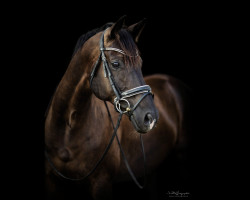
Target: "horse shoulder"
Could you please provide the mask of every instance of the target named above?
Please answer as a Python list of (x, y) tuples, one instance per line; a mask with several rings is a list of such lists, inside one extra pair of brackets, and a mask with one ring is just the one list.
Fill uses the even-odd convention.
[(180, 116), (181, 115), (185, 112), (186, 105), (189, 100), (188, 99), (189, 94), (191, 90), (185, 83), (180, 80), (168, 75), (162, 74), (156, 74), (154, 75), (146, 76), (145, 79), (146, 83), (149, 84), (152, 89), (153, 93), (159, 97), (160, 101), (164, 101), (168, 103), (175, 103), (176, 105), (176, 110), (178, 110)]
[(161, 118), (162, 117), (167, 121), (169, 125), (171, 125), (174, 132), (175, 138), (175, 143), (178, 143), (179, 147), (187, 145), (187, 135), (186, 135), (188, 123), (189, 123), (188, 118), (190, 107), (190, 99), (191, 89), (180, 80), (168, 75), (162, 74), (157, 74), (153, 75), (147, 76), (145, 78), (146, 83), (150, 85), (155, 96), (155, 103), (158, 110)]

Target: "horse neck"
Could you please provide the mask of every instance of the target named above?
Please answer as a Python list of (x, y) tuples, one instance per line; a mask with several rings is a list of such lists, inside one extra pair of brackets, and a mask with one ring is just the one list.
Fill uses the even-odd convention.
[(55, 112), (61, 115), (65, 114), (69, 110), (70, 104), (74, 104), (75, 107), (82, 108), (88, 101), (92, 93), (90, 87), (89, 80), (91, 71), (94, 64), (98, 57), (99, 53), (99, 40), (100, 34), (97, 34), (87, 41), (85, 43), (82, 48), (77, 51), (73, 57), (61, 81), (58, 86), (53, 99), (52, 103), (52, 107)]
[(58, 117), (65, 115), (69, 108), (71, 103), (79, 104), (80, 100), (82, 100), (81, 105), (82, 106), (87, 102), (90, 95), (91, 95), (91, 91), (89, 87), (88, 81), (88, 77), (83, 68), (84, 64), (82, 60), (78, 56), (74, 56), (74, 57), (70, 63), (68, 68), (58, 86), (56, 91), (51, 105), (52, 111), (54, 114), (58, 114)]
[[(89, 52), (94, 52), (94, 47), (90, 48), (87, 46), (81, 49), (75, 54), (70, 63), (64, 75), (57, 88), (51, 103), (48, 114), (46, 119), (45, 132), (48, 140), (53, 140), (53, 136), (60, 138), (64, 138), (68, 128), (72, 126), (73, 121), (75, 121), (75, 117), (80, 118), (83, 114), (87, 117), (93, 110), (93, 106), (90, 106), (94, 98), (93, 97), (94, 95), (91, 90), (89, 82), (89, 75), (92, 67), (95, 61), (95, 57), (98, 57), (97, 53), (95, 54)], [(95, 46), (98, 47), (98, 45)]]

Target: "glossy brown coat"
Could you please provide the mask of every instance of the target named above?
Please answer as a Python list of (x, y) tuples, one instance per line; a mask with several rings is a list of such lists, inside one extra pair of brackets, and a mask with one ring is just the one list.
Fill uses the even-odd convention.
[[(45, 126), (45, 142), (49, 156), (57, 170), (68, 177), (75, 178), (80, 178), (85, 176), (93, 167), (101, 156), (109, 141), (113, 131), (103, 100), (111, 101), (114, 97), (109, 81), (103, 75), (102, 66), (97, 72), (94, 85), (99, 84), (102, 86), (102, 90), (96, 89), (94, 94), (89, 83), (89, 77), (93, 66), (96, 61), (99, 54), (99, 42), (102, 32), (99, 32), (86, 41), (82, 47), (73, 57), (54, 95), (47, 114)], [(140, 108), (142, 111), (152, 101), (158, 112), (158, 119), (157, 126), (144, 135), (143, 133), (143, 139), (145, 148), (147, 168), (149, 173), (154, 171), (166, 158), (171, 149), (176, 145), (177, 141), (184, 144), (185, 128), (185, 95), (187, 88), (181, 81), (167, 75), (159, 74), (148, 76), (143, 79), (140, 67), (129, 67), (123, 72), (123, 76), (129, 77), (133, 73), (139, 74), (136, 84), (145, 82), (151, 87), (154, 94), (154, 101), (151, 96), (147, 98)], [(45, 159), (46, 179), (46, 194), (53, 199), (63, 199), (67, 185), (72, 184), (82, 192), (82, 196), (86, 198), (87, 191), (92, 199), (112, 199), (112, 185), (120, 181), (125, 181), (131, 179), (125, 166), (116, 140), (114, 140), (109, 152), (95, 172), (82, 183), (72, 183), (58, 176)], [(143, 175), (143, 158), (140, 145), (139, 134), (134, 128), (127, 116), (124, 116), (117, 133), (130, 165), (134, 173), (139, 177)], [(119, 47), (117, 43), (113, 40), (109, 40), (108, 37), (112, 33), (108, 31), (105, 37), (105, 46)], [(108, 104), (114, 122), (116, 122), (119, 114), (114, 110), (114, 106), (109, 101)], [(107, 52), (106, 55), (109, 58), (122, 56), (112, 52)], [(119, 75), (116, 75), (116, 81), (119, 82)], [(119, 85), (123, 85), (122, 80), (121, 80)], [(133, 83), (127, 83), (127, 87)], [(127, 78), (126, 81), (132, 81)], [(99, 95), (102, 99), (97, 98)], [(114, 28), (114, 24), (110, 29)], [(105, 95), (102, 91), (106, 91)], [(119, 73), (114, 71), (114, 74)], [(139, 31), (135, 38), (137, 38)]]

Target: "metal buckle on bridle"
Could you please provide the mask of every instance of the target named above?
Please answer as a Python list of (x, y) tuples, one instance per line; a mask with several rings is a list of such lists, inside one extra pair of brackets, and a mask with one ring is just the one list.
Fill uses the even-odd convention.
[[(126, 113), (130, 111), (131, 111), (131, 109), (130, 104), (128, 100), (124, 98), (120, 98), (122, 99), (116, 100), (115, 100), (114, 104), (115, 102), (115, 107), (118, 112), (122, 114)], [(122, 111), (120, 102), (123, 102), (121, 101), (126, 102), (127, 106), (125, 110), (123, 110)]]
[[(149, 94), (153, 95), (151, 91), (151, 89), (149, 85), (142, 85), (123, 92), (120, 94), (121, 98), (116, 97), (114, 100), (114, 103), (116, 110), (117, 111), (122, 114), (127, 113), (129, 113), (130, 116), (136, 108), (143, 99)], [(140, 94), (142, 95), (135, 105), (131, 108), (131, 106), (129, 102), (126, 98), (129, 98), (138, 95)], [(121, 102), (128, 104), (126, 105), (128, 106), (121, 106)], [(123, 109), (121, 108), (123, 107)]]

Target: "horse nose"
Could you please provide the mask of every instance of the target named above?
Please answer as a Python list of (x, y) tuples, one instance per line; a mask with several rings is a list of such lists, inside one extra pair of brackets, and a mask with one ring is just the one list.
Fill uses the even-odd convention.
[(145, 126), (146, 125), (150, 125), (152, 123), (153, 119), (152, 115), (149, 113), (148, 112), (145, 116), (144, 121)]
[(153, 119), (153, 117), (151, 113), (147, 113), (145, 116), (144, 120), (144, 124), (148, 127), (149, 127), (149, 131), (150, 130), (154, 127), (156, 120), (157, 119)]

